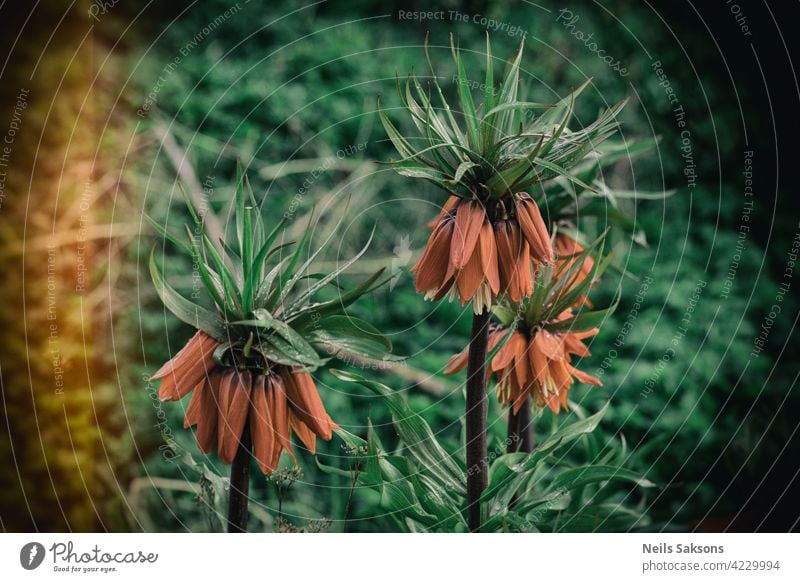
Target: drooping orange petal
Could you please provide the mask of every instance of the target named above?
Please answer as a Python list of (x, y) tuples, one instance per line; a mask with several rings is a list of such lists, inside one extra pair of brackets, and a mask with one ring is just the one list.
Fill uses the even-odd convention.
[(456, 275), (456, 282), (462, 305), (472, 299), (479, 287), (484, 281), (484, 274), (481, 265), (481, 260), (479, 252), (473, 252), (463, 269)]
[(552, 392), (545, 389), (541, 394), (542, 398), (547, 406), (555, 413), (558, 414), (560, 409), (561, 404), (560, 399), (560, 395), (556, 392)]
[(434, 228), (438, 222), (442, 220), (447, 213), (456, 208), (459, 203), (460, 199), (459, 197), (450, 195), (442, 207), (436, 218), (428, 222), (426, 225), (429, 228)]
[(536, 333), (533, 340), (536, 344), (537, 348), (551, 360), (558, 360), (563, 359), (564, 355), (562, 345), (554, 335), (545, 330), (541, 330)]
[(289, 410), (288, 403), (283, 381), (280, 376), (274, 375), (270, 377), (271, 387), (274, 397), (271, 403), (272, 407), (271, 410), (274, 428), (279, 445), (288, 452), (293, 459), (296, 460), (291, 444), (289, 420)]
[(485, 279), (489, 284), (493, 294), (495, 296), (499, 293), (500, 287), (499, 269), (498, 264), (497, 246), (495, 241), (494, 230), (488, 221), (484, 221), (480, 231), (479, 240), (479, 250), (481, 265)]
[(550, 374), (555, 386), (559, 393), (564, 390), (567, 390), (573, 382), (573, 379), (567, 367), (568, 365), (564, 360), (550, 360), (548, 367)]
[(286, 371), (283, 376), (289, 407), (296, 416), (316, 434), (325, 440), (331, 440), (333, 424), (324, 408), (313, 380), (307, 372), (299, 372), (293, 373)]
[(412, 270), (417, 272), (415, 285), (418, 292), (425, 292), (439, 289), (445, 281), (445, 275), (449, 266), (450, 244), (453, 227), (453, 220), (448, 220), (441, 223), (433, 232), (422, 256)]
[(232, 396), (237, 382), (236, 377), (237, 371), (232, 369), (227, 369), (222, 375), (219, 385), (217, 397), (218, 416), (217, 429), (218, 454), (223, 448), (226, 428), (228, 423), (227, 417)]
[(196, 438), (198, 446), (203, 453), (209, 453), (217, 448), (217, 428), (219, 420), (219, 415), (218, 394), (221, 381), (221, 373), (213, 372), (210, 377), (207, 384), (202, 390), (202, 398), (199, 405), (196, 422), (197, 426), (196, 433)]
[(579, 339), (575, 337), (575, 334), (568, 333), (563, 335), (565, 350), (569, 353), (582, 357), (586, 357), (591, 355), (590, 351)]
[(535, 201), (527, 196), (516, 203), (515, 207), (518, 221), (523, 234), (531, 248), (534, 257), (539, 260), (546, 263), (552, 263), (554, 260), (554, 255), (546, 225), (543, 219), (539, 208)]
[(277, 468), (282, 450), (281, 444), (279, 440), (276, 428), (275, 407), (276, 394), (274, 390), (268, 389), (264, 392), (266, 392), (267, 407), (270, 412), (271, 424), (270, 426), (272, 442), (272, 451), (267, 463), (267, 467), (270, 471), (274, 471)]
[(530, 260), (527, 242), (523, 239), (518, 226), (515, 222), (509, 221), (507, 225), (509, 245), (513, 262), (513, 271), (509, 275), (509, 285), (508, 294), (513, 302), (520, 302), (522, 298), (530, 295), (532, 287), (530, 270)]
[(519, 292), (522, 297), (528, 297), (532, 294), (533, 288), (533, 282), (531, 268), (532, 264), (528, 244), (526, 240), (521, 240), (521, 249), (518, 258), (516, 272), (519, 279)]
[(157, 380), (165, 377), (173, 371), (188, 364), (193, 364), (198, 358), (209, 359), (213, 356), (213, 352), (220, 343), (203, 331), (197, 331), (194, 336), (190, 339), (182, 349), (169, 360), (154, 374), (150, 378), (150, 380)]
[(508, 394), (507, 403), (512, 403), (516, 398), (520, 392), (520, 388), (515, 375), (513, 367), (508, 368), (508, 374), (507, 378), (508, 384)]
[(161, 385), (159, 391), (159, 398), (163, 401), (179, 400), (196, 386), (203, 378), (207, 377), (214, 366), (213, 357), (213, 352), (219, 342), (202, 332), (197, 332), (180, 352), (168, 362), (154, 375), (152, 379), (161, 379)]
[[(487, 354), (492, 352), (500, 341), (507, 335), (508, 331), (507, 329), (503, 329), (498, 331), (491, 331), (489, 336), (487, 350)], [(491, 364), (486, 366), (486, 382), (488, 383), (493, 372)], [(469, 352), (468, 351), (468, 346), (465, 351)]]
[(259, 373), (252, 395), (252, 413), (250, 419), (250, 428), (254, 455), (261, 471), (266, 475), (274, 471), (275, 466), (271, 464), (275, 442), (273, 426), (274, 422), (272, 418), (266, 392), (269, 388), (263, 376)]
[(468, 362), (468, 358), (469, 348), (467, 347), (461, 352), (451, 357), (445, 367), (444, 372), (445, 375), (452, 375), (464, 369)]
[(309, 427), (299, 418), (292, 412), (290, 410), (290, 425), (292, 429), (299, 438), (303, 444), (312, 454), (316, 454), (316, 436), (310, 427)]
[(596, 377), (582, 371), (581, 371), (570, 365), (568, 365), (568, 368), (571, 373), (580, 383), (587, 384), (591, 384), (597, 386), (603, 386), (602, 382)]
[(475, 249), (482, 225), (485, 219), (485, 211), (481, 203), (476, 201), (461, 201), (456, 211), (456, 216), (450, 252), (450, 264), (456, 271), (464, 268)]
[(569, 335), (579, 340), (587, 339), (596, 335), (599, 333), (599, 328), (595, 328), (582, 332), (571, 332)]
[(214, 366), (213, 361), (199, 358), (190, 364), (177, 369), (172, 372), (162, 379), (159, 391), (159, 399), (162, 401), (174, 401), (182, 398), (198, 385), (199, 382), (207, 378)]
[(560, 401), (561, 407), (565, 410), (569, 409), (568, 408), (568, 399), (569, 391), (570, 390), (566, 389), (560, 393)]
[(494, 226), (494, 232), (497, 251), (500, 289), (501, 293), (509, 293), (516, 266), (516, 256), (512, 248), (510, 237), (510, 231), (507, 221), (498, 221)]
[(204, 393), (208, 380), (204, 378), (195, 388), (185, 413), (184, 422), (184, 428), (189, 428), (189, 427), (197, 424), (199, 416), (202, 410), (202, 402), (204, 398)]
[(528, 386), (522, 385), (518, 391), (512, 403), (512, 410), (514, 414), (518, 414), (523, 405), (525, 405), (530, 394), (530, 389), (529, 391)]
[(491, 352), (502, 339), (507, 335), (508, 331), (507, 329), (500, 329), (497, 331), (491, 331), (489, 337), (488, 341), (487, 352)]
[(524, 351), (526, 346), (526, 342), (521, 332), (515, 331), (511, 338), (503, 345), (492, 360), (491, 367), (493, 371), (504, 369), (510, 366), (515, 357), (519, 357)]
[(548, 373), (547, 362), (547, 358), (545, 354), (541, 349), (534, 339), (529, 343), (528, 354), (532, 375), (531, 377), (532, 381), (540, 385), (544, 385)]
[(515, 355), (514, 359), (513, 366), (518, 383), (522, 387), (526, 386), (528, 382), (530, 368), (528, 358), (525, 349), (527, 347), (527, 343), (523, 338), (522, 343), (522, 348), (521, 352)]
[[(233, 390), (224, 428), (224, 435), (219, 447), (218, 455), (223, 462), (227, 464), (232, 463), (238, 449), (251, 406), (252, 376), (248, 369), (235, 375), (236, 381), (232, 389)], [(263, 375), (258, 374), (258, 380), (263, 386)]]

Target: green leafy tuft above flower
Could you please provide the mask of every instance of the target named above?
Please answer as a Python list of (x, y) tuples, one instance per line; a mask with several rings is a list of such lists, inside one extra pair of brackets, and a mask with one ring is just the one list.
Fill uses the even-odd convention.
[(310, 251), (311, 220), (300, 242), (284, 242), (286, 219), (281, 219), (271, 230), (266, 224), (249, 183), (240, 166), (237, 170), (235, 201), (235, 240), (230, 244), (225, 241), (212, 241), (204, 229), (204, 224), (190, 200), (186, 197), (195, 229), (186, 226), (186, 241), (172, 234), (153, 220), (149, 220), (158, 232), (191, 258), (208, 297), (216, 308), (211, 310), (180, 295), (167, 281), (154, 249), (150, 258), (150, 270), (155, 287), (164, 304), (177, 317), (219, 341), (214, 357), (218, 365), (259, 369), (267, 369), (271, 363), (300, 367), (312, 371), (326, 362), (312, 346), (325, 344), (331, 352), (343, 348), (371, 357), (382, 357), (391, 347), (390, 341), (368, 322), (346, 314), (346, 308), (365, 294), (384, 284), (381, 269), (352, 290), (339, 290), (334, 298), (319, 302), (312, 301), (326, 287), (337, 286), (338, 277), (365, 253), (372, 239), (354, 256), (329, 273), (313, 273), (313, 264), (324, 247)]

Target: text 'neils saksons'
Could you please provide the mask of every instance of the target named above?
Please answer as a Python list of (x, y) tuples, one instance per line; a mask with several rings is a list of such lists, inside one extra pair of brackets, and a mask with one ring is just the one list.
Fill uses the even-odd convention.
[(715, 553), (720, 554), (724, 553), (724, 547), (721, 545), (708, 545), (686, 544), (677, 544), (673, 545), (665, 543), (657, 544), (643, 544), (643, 553), (657, 553), (661, 554), (670, 553), (686, 554), (693, 553)]

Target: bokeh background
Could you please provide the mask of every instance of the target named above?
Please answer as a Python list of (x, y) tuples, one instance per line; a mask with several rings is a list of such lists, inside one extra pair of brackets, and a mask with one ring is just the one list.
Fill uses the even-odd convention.
[[(550, 101), (593, 78), (578, 107), (578, 119), (587, 119), (605, 105), (629, 97), (619, 138), (633, 145), (658, 136), (658, 146), (632, 160), (620, 160), (606, 177), (608, 184), (631, 193), (624, 209), (636, 217), (639, 243), (615, 234), (615, 264), (638, 276), (638, 280), (610, 273), (594, 294), (598, 304), (607, 303), (622, 285), (621, 305), (594, 342), (585, 370), (602, 374), (605, 387), (574, 390), (574, 401), (587, 412), (612, 402), (600, 430), (627, 446), (627, 464), (658, 485), (634, 501), (645, 518), (616, 528), (682, 531), (786, 531), (798, 528), (799, 458), (797, 374), (798, 252), (797, 131), (798, 124), (797, 2), (493, 1), (454, 2), (338, 1), (71, 2), (58, 0), (31, 6), (0, 4), (0, 95), (0, 251), (5, 269), (0, 291), (2, 423), (0, 430), (0, 528), (4, 531), (214, 531), (220, 528), (218, 488), (227, 471), (215, 458), (198, 455), (190, 432), (182, 429), (183, 405), (158, 403), (148, 377), (192, 332), (163, 310), (148, 279), (146, 257), (158, 240), (143, 219), (146, 212), (177, 231), (187, 217), (175, 180), (224, 217), (237, 156), (275, 218), (291, 211), (293, 232), (301, 234), (315, 205), (314, 241), (324, 241), (339, 218), (344, 220), (320, 267), (354, 254), (377, 222), (378, 234), (365, 260), (349, 273), (354, 281), (385, 265), (397, 279), (353, 310), (390, 334), (403, 366), (337, 362), (404, 392), (450, 450), (458, 449), (463, 398), (459, 381), (441, 374), (446, 359), (466, 344), (470, 315), (457, 304), (423, 302), (408, 271), (426, 240), (425, 226), (443, 200), (437, 190), (397, 176), (383, 163), (395, 155), (375, 115), (378, 94), (394, 119), (400, 119), (394, 74), (428, 73), (421, 46), (427, 32), (447, 90), (452, 90), (449, 33), (456, 35), (472, 72), (481, 76), (486, 29), (490, 26), (495, 55), (508, 57), (525, 36), (524, 89), (531, 100)], [(300, 473), (269, 479), (253, 477), (253, 529), (372, 532), (392, 529), (374, 494), (319, 468), (310, 455), (300, 456)], [(368, 418), (388, 445), (397, 441), (384, 405), (324, 371), (319, 376), (323, 400), (338, 424), (363, 436)], [(176, 258), (167, 262), (175, 286), (192, 293), (191, 265)], [(340, 440), (323, 445), (320, 456), (326, 465), (343, 465)], [(505, 437), (502, 413), (493, 402), (489, 426), (495, 443)], [(419, 10), (441, 12), (437, 20), (403, 16)], [(634, 193), (667, 190), (670, 197), (647, 199)], [(565, 420), (542, 416), (538, 432)], [(603, 224), (587, 221), (585, 229), (599, 231)], [(195, 465), (175, 451), (192, 452)]]

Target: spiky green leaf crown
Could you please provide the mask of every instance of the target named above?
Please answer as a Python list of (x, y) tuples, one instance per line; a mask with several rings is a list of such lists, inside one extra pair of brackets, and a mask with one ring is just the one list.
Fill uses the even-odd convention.
[[(570, 95), (554, 104), (518, 101), (520, 68), (524, 41), (510, 62), (500, 87), (494, 87), (494, 61), (487, 33), (486, 72), (482, 102), (476, 106), (461, 56), (451, 37), (452, 54), (455, 61), (458, 98), (463, 128), (445, 99), (431, 61), (426, 38), (425, 48), (438, 108), (414, 74), (410, 75), (403, 88), (398, 78), (398, 92), (420, 135), (410, 139), (401, 133), (378, 105), (380, 118), (393, 144), (403, 158), (392, 162), (397, 172), (404, 176), (428, 180), (448, 192), (464, 198), (477, 198), (483, 201), (497, 200), (560, 176), (581, 188), (592, 190), (590, 186), (569, 170), (615, 131), (619, 124), (614, 120), (624, 105), (623, 101), (606, 110), (592, 123), (574, 132), (567, 127), (573, 112), (574, 101), (591, 81), (585, 83)], [(532, 109), (544, 109), (541, 114), (530, 119), (525, 113)]]
[(392, 344), (374, 326), (363, 320), (345, 314), (345, 309), (365, 294), (381, 286), (382, 268), (352, 290), (340, 290), (334, 299), (311, 303), (318, 292), (331, 285), (338, 287), (336, 279), (364, 254), (372, 239), (354, 256), (329, 273), (314, 273), (311, 266), (323, 249), (308, 250), (312, 218), (300, 242), (282, 242), (286, 217), (271, 229), (267, 227), (251, 187), (241, 167), (237, 165), (235, 200), (235, 239), (232, 245), (223, 241), (212, 241), (206, 232), (203, 221), (181, 187), (198, 236), (186, 225), (187, 241), (177, 237), (150, 217), (149, 221), (160, 235), (190, 257), (214, 309), (209, 309), (182, 296), (167, 282), (162, 267), (158, 264), (154, 246), (150, 259), (150, 271), (156, 291), (164, 304), (176, 317), (220, 341), (215, 357), (218, 364), (263, 368), (271, 363), (303, 367), (312, 370), (325, 363), (312, 346), (321, 343), (334, 350), (343, 349), (369, 357), (383, 357)]
[[(597, 281), (610, 265), (612, 254), (602, 256), (607, 231), (585, 249), (571, 256), (562, 256), (555, 265), (544, 265), (537, 272), (533, 295), (516, 304), (507, 300), (493, 308), (493, 312), (502, 325), (527, 330), (544, 329), (553, 333), (562, 332), (582, 332), (595, 328), (615, 311), (619, 298), (614, 301), (609, 308), (597, 310), (585, 309), (576, 314), (563, 318), (559, 317), (580, 302), (581, 298), (587, 295), (591, 286)], [(587, 261), (592, 265), (588, 273), (581, 274)]]

